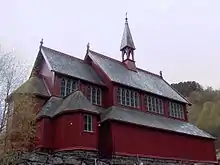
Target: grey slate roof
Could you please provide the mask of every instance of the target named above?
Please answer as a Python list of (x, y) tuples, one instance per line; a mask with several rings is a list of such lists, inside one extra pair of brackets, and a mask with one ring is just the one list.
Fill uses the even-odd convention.
[(101, 116), (102, 120), (102, 122), (108, 119), (113, 119), (126, 122), (133, 123), (139, 125), (166, 130), (172, 131), (174, 132), (186, 134), (196, 136), (214, 139), (214, 137), (207, 133), (201, 130), (195, 126), (189, 123), (178, 120), (172, 119), (165, 117), (151, 114), (131, 109), (121, 108), (123, 107), (118, 107), (112, 106), (114, 107), (109, 108), (107, 112)]
[(70, 111), (79, 110), (79, 109), (88, 111), (90, 112), (99, 113), (99, 112), (88, 99), (84, 96), (82, 92), (77, 90), (77, 91), (74, 92), (65, 98), (64, 99), (61, 104), (55, 112), (54, 116), (55, 115), (56, 115), (62, 112)]
[(37, 115), (36, 118), (44, 117), (45, 116), (49, 117), (53, 117), (54, 114), (56, 110), (63, 100), (62, 98), (52, 96), (46, 103), (41, 110)]
[(127, 18), (126, 18), (124, 31), (123, 34), (121, 42), (121, 45), (120, 50), (121, 50), (127, 46), (128, 47), (135, 49), (135, 47), (132, 37), (129, 26), (127, 20)]
[(31, 77), (24, 83), (12, 93), (16, 93), (29, 94), (34, 94), (38, 95), (45, 96), (49, 97), (49, 94), (45, 85), (42, 79), (36, 76), (33, 76)]
[(88, 55), (94, 62), (96, 64), (107, 74), (111, 81), (118, 83), (138, 89), (159, 95), (168, 98), (179, 101), (184, 103), (188, 103), (188, 101), (179, 94), (162, 78), (158, 75), (153, 74), (151, 73), (137, 68), (137, 72), (132, 71), (127, 69), (121, 62), (110, 58), (90, 50), (88, 54)]
[(82, 92), (77, 90), (68, 96), (64, 98), (55, 97), (51, 97), (43, 107), (39, 113), (37, 114), (37, 118), (43, 117), (45, 116), (50, 117), (54, 117), (54, 116), (64, 112), (78, 110), (84, 110), (89, 112), (98, 113), (102, 110), (102, 108), (98, 108), (93, 105), (89, 101), (83, 94)]
[(50, 69), (56, 72), (57, 72), (71, 76), (84, 80), (98, 84), (104, 85), (102, 81), (95, 71), (87, 64), (83, 62), (84, 61), (71, 56), (65, 54), (43, 46), (41, 48), (41, 51), (46, 60), (49, 64)]
[[(186, 103), (189, 102), (181, 96), (164, 80), (159, 76), (137, 68), (137, 72), (131, 71), (126, 68), (121, 62), (110, 58), (90, 50), (89, 50), (88, 54), (91, 59), (107, 74), (111, 81), (142, 90), (175, 100)], [(79, 59), (51, 49), (46, 47), (42, 46), (41, 51), (46, 60), (49, 65), (50, 69), (54, 71), (88, 81), (97, 84), (104, 85), (101, 79), (95, 71), (90, 66)], [(129, 27), (125, 28), (130, 32)]]

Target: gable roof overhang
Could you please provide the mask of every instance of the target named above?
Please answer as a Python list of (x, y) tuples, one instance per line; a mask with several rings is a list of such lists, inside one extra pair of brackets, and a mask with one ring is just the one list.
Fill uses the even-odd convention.
[(78, 79), (81, 80), (95, 84), (95, 85), (106, 86), (101, 79), (97, 73), (93, 70), (91, 66), (90, 66), (82, 60), (77, 58), (60, 52), (46, 47), (42, 46), (40, 50), (40, 52), (43, 56), (50, 70), (56, 73), (64, 75), (73, 77)]
[(99, 66), (102, 70), (108, 77), (111, 81), (129, 87), (154, 94), (160, 96), (173, 100), (190, 105), (190, 104), (187, 99), (174, 89), (160, 76), (150, 72), (137, 68), (137, 71), (135, 72), (129, 70), (119, 61), (106, 56), (96, 52), (89, 50), (88, 52), (88, 56), (92, 59), (95, 64)]
[(85, 112), (93, 114), (99, 114), (100, 112), (98, 108), (96, 107), (91, 103), (89, 101), (83, 94), (81, 91), (77, 90), (76, 90), (69, 95), (63, 98), (58, 97), (54, 97), (52, 96), (39, 112), (37, 115), (37, 119), (39, 119), (43, 117), (46, 117), (53, 118), (63, 114), (69, 113), (73, 113), (81, 111), (81, 112)]
[(187, 122), (182, 121), (175, 119), (168, 118), (166, 117), (143, 112), (121, 107), (111, 106), (105, 113), (101, 114), (101, 123), (106, 121), (109, 120), (113, 120), (136, 125), (152, 128), (182, 134), (200, 137), (215, 140), (215, 139), (216, 138), (193, 125)]

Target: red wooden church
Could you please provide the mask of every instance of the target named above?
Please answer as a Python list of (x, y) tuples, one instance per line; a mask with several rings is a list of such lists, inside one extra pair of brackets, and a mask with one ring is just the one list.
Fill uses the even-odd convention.
[(134, 58), (135, 47), (128, 24), (127, 17), (120, 49), (122, 57), (122, 61), (115, 60), (110, 57), (91, 50), (88, 45), (84, 60), (63, 53), (41, 45), (30, 78), (19, 88), (15, 92), (27, 93), (35, 95), (38, 99), (37, 112), (37, 135), (38, 139), (37, 148), (49, 149), (53, 151), (72, 150), (80, 150), (97, 151), (108, 158), (114, 155), (137, 156), (170, 159), (204, 162), (216, 162), (216, 156), (214, 142), (215, 138), (188, 122), (187, 117), (187, 107), (190, 103), (166, 82), (163, 78), (161, 73), (158, 75), (139, 68), (136, 65)]

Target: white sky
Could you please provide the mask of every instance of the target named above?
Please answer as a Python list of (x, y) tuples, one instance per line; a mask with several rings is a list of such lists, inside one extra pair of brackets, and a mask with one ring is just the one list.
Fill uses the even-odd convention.
[(205, 86), (209, 85), (215, 88), (220, 88), (219, 68), (220, 58), (220, 0), (141, 0), (137, 1), (131, 0), (113, 0), (109, 1), (97, 0), (62, 0), (7, 0), (9, 1), (0, 0), (0, 41), (3, 51), (8, 51), (14, 48), (16, 55), (25, 59), (27, 63), (33, 64), (36, 57), (40, 41), (43, 36), (44, 40), (44, 45), (72, 55), (80, 58), (84, 57), (87, 43), (90, 42), (91, 49), (117, 59), (121, 60), (120, 43), (124, 27), (124, 23), (125, 13), (128, 12), (128, 20), (129, 24), (136, 48), (135, 54), (136, 66), (158, 74), (161, 69), (165, 79), (170, 83), (182, 81), (193, 80), (197, 81)]

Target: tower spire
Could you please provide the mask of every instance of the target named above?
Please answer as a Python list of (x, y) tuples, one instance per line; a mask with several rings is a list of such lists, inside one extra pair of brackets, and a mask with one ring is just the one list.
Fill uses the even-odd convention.
[(130, 30), (128, 23), (127, 13), (126, 12), (125, 22), (125, 26), (121, 42), (121, 46), (120, 49), (122, 52), (122, 60), (125, 60), (125, 57), (124, 57), (126, 54), (126, 58), (129, 59), (130, 59), (130, 55), (132, 59), (130, 60), (134, 60), (134, 53), (135, 47), (132, 36)]
[(137, 71), (136, 70), (136, 68), (134, 58), (134, 53), (135, 47), (130, 30), (128, 23), (127, 12), (126, 14), (125, 21), (125, 25), (123, 35), (122, 37), (120, 50), (122, 53), (122, 61), (129, 70)]

